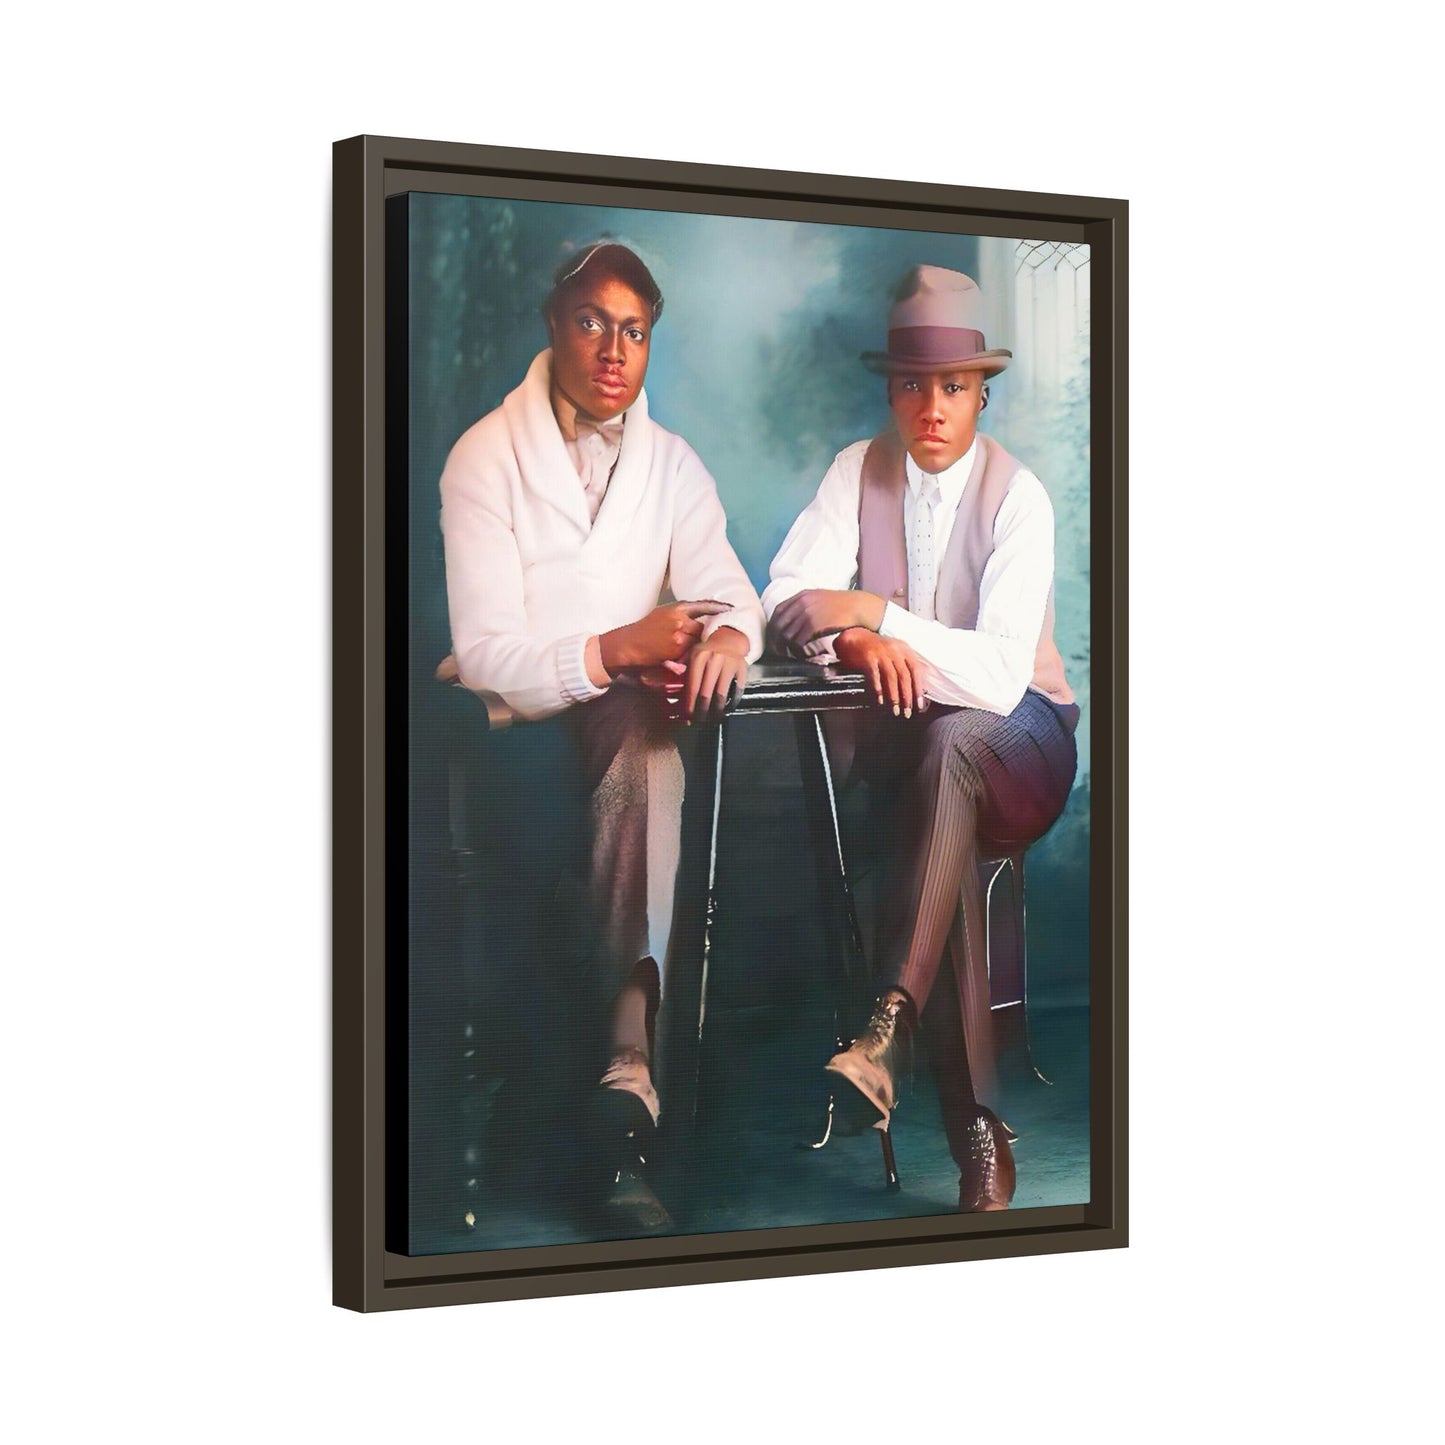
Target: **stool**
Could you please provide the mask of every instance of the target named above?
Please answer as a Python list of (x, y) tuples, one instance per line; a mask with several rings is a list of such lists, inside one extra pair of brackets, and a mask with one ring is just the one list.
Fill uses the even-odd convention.
[[(990, 857), (993, 850), (984, 842), (979, 863), (980, 878), (984, 883), (986, 908), (987, 967), (996, 1056), (1000, 1060), (1020, 1054), (1029, 1071), (1042, 1083), (1052, 1083), (1040, 1070), (1033, 1055), (1027, 1022), (1027, 952), (1024, 848)], [(994, 891), (1005, 868), (1010, 870), (1011, 906), (1007, 913), (995, 908)]]

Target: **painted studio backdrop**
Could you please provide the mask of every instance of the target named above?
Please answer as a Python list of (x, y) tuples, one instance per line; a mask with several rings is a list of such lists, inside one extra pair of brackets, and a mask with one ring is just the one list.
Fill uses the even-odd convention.
[[(568, 937), (568, 860), (535, 856), (529, 816), (552, 807), (544, 761), (509, 758), (475, 698), (432, 679), (449, 643), (437, 482), (453, 442), (516, 387), (547, 338), (539, 309), (564, 246), (611, 234), (647, 261), (665, 297), (645, 383), (651, 417), (689, 441), (716, 480), (732, 544), (760, 593), (776, 550), (838, 451), (890, 423), (883, 381), (860, 365), (859, 352), (882, 348), (893, 286), (918, 262), (964, 271), (978, 279), (990, 317), (987, 343), (1014, 351), (1011, 367), (995, 379), (980, 425), (1041, 478), (1056, 511), (1056, 637), (1081, 707), (1078, 778), (1063, 818), (1027, 854), (1028, 1024), (1040, 1079), (1024, 1066), (1005, 1073), (1004, 1115), (1019, 1135), (1017, 1209), (1088, 1201), (1089, 507), (1089, 253), (1083, 245), (412, 193), (401, 201), (408, 303), (406, 356), (407, 832), (405, 961), (392, 955), (393, 997), (408, 1025), (393, 1118), (405, 1118), (404, 1236), (391, 1247), (424, 1254), (589, 1240), (575, 1197), (576, 1143), (561, 1126), (582, 1092), (565, 1005), (569, 967), (583, 941)], [(807, 1150), (827, 1101), (821, 1070), (833, 1047), (832, 983), (789, 720), (759, 718), (730, 728), (717, 862), (718, 893), (695, 1135), (690, 1146), (680, 1230), (706, 1232), (952, 1212), (958, 1189), (927, 1071), (920, 1063), (894, 1120), (902, 1193), (884, 1193), (872, 1137)], [(871, 944), (870, 862), (861, 811), (843, 797), (844, 842)], [(397, 506), (388, 543), (401, 542)]]

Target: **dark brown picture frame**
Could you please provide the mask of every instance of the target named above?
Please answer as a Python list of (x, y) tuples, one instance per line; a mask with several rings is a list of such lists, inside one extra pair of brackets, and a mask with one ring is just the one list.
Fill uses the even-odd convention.
[[(1126, 707), (1127, 204), (1123, 201), (361, 136), (338, 142), (334, 148), (333, 955), (333, 1285), (336, 1304), (365, 1311), (1117, 1247), (1127, 1243)], [(1075, 1206), (414, 1257), (388, 1249), (388, 1139), (396, 1131), (385, 1076), (388, 1021), (395, 1019), (400, 928), (395, 891), (388, 893), (388, 859), (405, 827), (388, 813), (389, 649), (400, 647), (406, 589), (388, 585), (387, 543), (389, 406), (385, 337), (406, 318), (405, 296), (387, 295), (385, 199), (411, 190), (578, 201), (703, 213), (968, 232), (988, 236), (1044, 236), (1087, 242), (1091, 256), (1091, 489), (1093, 785), (1090, 872), (1090, 1203)]]

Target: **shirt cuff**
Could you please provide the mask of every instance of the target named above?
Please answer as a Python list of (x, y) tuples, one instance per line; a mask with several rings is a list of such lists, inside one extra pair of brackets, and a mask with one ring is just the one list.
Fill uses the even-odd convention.
[(557, 659), (559, 688), (564, 699), (569, 704), (587, 701), (602, 695), (607, 689), (596, 686), (588, 675), (585, 658), (586, 646), (591, 634), (582, 634), (574, 637), (561, 639), (557, 645)]
[(878, 629), (878, 634), (883, 637), (903, 641), (917, 651), (920, 635), (927, 636), (927, 622), (889, 600), (885, 605), (883, 617)]
[(804, 584), (799, 578), (785, 577), (770, 582), (761, 595), (761, 599), (765, 618), (770, 621), (774, 612), (780, 604), (804, 590)]

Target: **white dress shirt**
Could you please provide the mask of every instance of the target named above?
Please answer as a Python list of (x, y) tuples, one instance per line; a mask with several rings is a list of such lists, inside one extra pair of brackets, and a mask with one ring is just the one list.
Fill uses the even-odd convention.
[(563, 430), (564, 444), (576, 469), (586, 495), (590, 520), (595, 524), (613, 471), (620, 455), (625, 413), (599, 424), (578, 416), (573, 419), (573, 435), (569, 437)]
[[(977, 707), (1006, 715), (1017, 705), (1030, 684), (1054, 568), (1054, 518), (1048, 495), (1034, 474), (1022, 467), (1012, 480), (994, 525), (994, 549), (981, 578), (979, 616), (974, 630), (951, 628), (937, 620), (926, 620), (888, 601), (879, 634), (906, 642), (929, 664), (928, 697), (942, 704)], [(861, 441), (840, 452), (826, 474), (815, 497), (795, 521), (772, 564), (762, 603), (768, 618), (783, 601), (808, 588), (853, 589), (858, 577), (860, 484), (863, 463), (870, 441)], [(977, 441), (961, 459), (937, 476), (940, 494), (934, 509), (934, 549), (940, 570), (975, 460)], [(914, 522), (924, 474), (908, 456), (903, 524), (912, 577)], [(831, 651), (816, 660), (836, 661)]]

